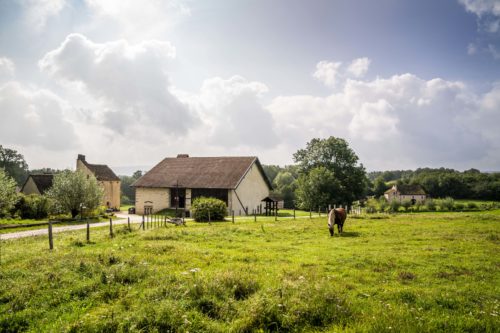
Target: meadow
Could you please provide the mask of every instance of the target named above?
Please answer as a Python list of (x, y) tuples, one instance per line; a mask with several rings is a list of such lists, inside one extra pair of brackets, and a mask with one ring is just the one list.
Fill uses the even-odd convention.
[(29, 238), (2, 242), (0, 264), (0, 332), (30, 331), (95, 332), (240, 332), (292, 331), (297, 332), (498, 332), (500, 325), (500, 210), (479, 212), (453, 212), (352, 216), (348, 217), (343, 236), (329, 237), (325, 217), (309, 219), (307, 215), (296, 219), (263, 218), (206, 224), (189, 222), (186, 227), (169, 226), (142, 231), (135, 226), (131, 232), (123, 226), (117, 227), (115, 238), (110, 238), (106, 227), (92, 232), (92, 243), (85, 243), (85, 231), (56, 234), (54, 250), (49, 251), (47, 237)]

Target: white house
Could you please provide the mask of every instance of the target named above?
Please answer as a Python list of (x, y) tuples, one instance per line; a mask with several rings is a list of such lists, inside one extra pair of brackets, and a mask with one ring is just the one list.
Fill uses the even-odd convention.
[(390, 202), (396, 200), (402, 202), (406, 200), (410, 200), (413, 203), (425, 201), (426, 197), (426, 193), (420, 185), (395, 185), (390, 189), (384, 192), (384, 197)]
[(136, 198), (135, 205), (137, 214), (152, 213), (168, 208), (177, 208), (189, 211), (193, 200), (198, 197), (214, 197), (226, 202), (229, 211), (234, 211), (236, 215), (250, 214), (252, 210), (261, 208), (263, 199), (269, 196), (272, 187), (257, 157), (190, 157), (186, 154), (181, 154), (174, 158), (166, 158), (160, 162), (148, 172), (132, 184), (136, 192)]

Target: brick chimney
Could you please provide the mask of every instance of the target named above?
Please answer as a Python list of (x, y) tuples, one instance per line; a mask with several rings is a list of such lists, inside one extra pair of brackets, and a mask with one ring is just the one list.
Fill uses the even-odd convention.
[(189, 154), (179, 154), (178, 153), (177, 158), (189, 158)]
[(85, 161), (85, 155), (79, 154), (78, 155), (77, 160)]

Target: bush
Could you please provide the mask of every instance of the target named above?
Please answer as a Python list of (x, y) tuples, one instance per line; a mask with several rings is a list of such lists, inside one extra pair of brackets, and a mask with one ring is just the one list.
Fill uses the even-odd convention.
[(204, 222), (209, 221), (209, 216), (211, 221), (223, 221), (227, 211), (227, 207), (225, 203), (221, 200), (215, 198), (199, 197), (193, 200), (191, 211), (192, 209), (192, 216), (196, 222)]
[(385, 197), (381, 196), (379, 200), (379, 208), (380, 212), (384, 212), (386, 209), (388, 205), (388, 203)]
[(401, 204), (400, 202), (396, 200), (392, 200), (389, 205), (389, 210), (394, 213), (399, 211), (400, 206), (401, 208)]
[(412, 205), (412, 201), (410, 199), (406, 199), (402, 201), (401, 205), (404, 207), (405, 211), (408, 211)]
[(425, 204), (427, 208), (427, 210), (431, 211), (435, 211), (436, 209), (436, 204), (434, 200), (432, 199), (427, 199), (425, 202)]
[(453, 211), (454, 207), (454, 202), (453, 198), (449, 197), (447, 197), (441, 201), (441, 209), (444, 209), (449, 211)]
[(459, 203), (455, 203), (454, 209), (460, 211), (464, 209), (465, 205), (463, 203), (457, 202)]
[(478, 207), (478, 205), (474, 202), (468, 202), (467, 205), (467, 209), (477, 209)]
[(17, 212), (22, 219), (40, 219), (47, 218), (51, 205), (50, 200), (46, 197), (42, 195), (31, 194), (27, 196), (20, 194), (20, 199), (16, 205)]

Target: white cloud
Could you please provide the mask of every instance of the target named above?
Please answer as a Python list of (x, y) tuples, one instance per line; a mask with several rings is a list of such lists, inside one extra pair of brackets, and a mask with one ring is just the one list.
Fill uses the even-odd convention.
[[(279, 125), (276, 128), (278, 136), (287, 138), (289, 155), (313, 137), (327, 137), (332, 135), (345, 138), (351, 143), (365, 165), (373, 169), (394, 168), (394, 164), (401, 168), (413, 168), (417, 166), (436, 166), (451, 165), (457, 168), (466, 168), (483, 163), (493, 166), (500, 164), (500, 157), (492, 157), (491, 152), (500, 149), (500, 134), (494, 131), (494, 125), (487, 125), (492, 129), (487, 137), (483, 135), (481, 126), (470, 126), (470, 122), (477, 117), (479, 109), (484, 108), (478, 101), (483, 97), (474, 95), (463, 83), (440, 79), (424, 80), (412, 74), (404, 74), (372, 80), (358, 80), (348, 79), (343, 83), (341, 90), (326, 97), (320, 97), (307, 95), (297, 96), (282, 96), (275, 98), (268, 108)], [(496, 91), (488, 98), (491, 112), (500, 100), (500, 95)], [(486, 118), (486, 114), (476, 121), (492, 123)]]
[(347, 69), (348, 73), (352, 74), (354, 77), (359, 78), (364, 76), (368, 70), (371, 63), (370, 59), (366, 57), (355, 59), (351, 62), (351, 63)]
[(274, 132), (274, 123), (270, 113), (262, 106), (262, 97), (268, 90), (267, 86), (261, 82), (249, 81), (240, 76), (234, 76), (228, 79), (217, 77), (205, 80), (203, 83), (199, 94), (186, 96), (193, 108), (197, 109), (202, 123), (193, 133), (193, 141), (199, 140), (219, 146), (230, 147), (238, 146), (257, 147), (273, 147), (279, 142)]
[(336, 86), (337, 82), (340, 78), (341, 74), (340, 73), (340, 68), (342, 64), (341, 62), (336, 62), (320, 61), (316, 66), (316, 70), (313, 75), (317, 79), (326, 85), (326, 86), (334, 88)]
[(48, 19), (59, 14), (66, 4), (66, 0), (19, 0), (25, 9), (25, 18), (26, 22), (30, 27), (34, 27), (35, 31), (39, 31), (43, 29), (47, 23)]
[(47, 53), (39, 63), (41, 69), (59, 80), (75, 82), (84, 86), (87, 92), (101, 104), (100, 110), (102, 121), (106, 126), (121, 134), (126, 134), (128, 129), (132, 128), (138, 124), (159, 128), (168, 133), (179, 135), (183, 135), (196, 120), (185, 104), (172, 94), (170, 80), (168, 74), (168, 65), (175, 56), (175, 49), (170, 43), (156, 40), (146, 41), (132, 45), (123, 40), (105, 43), (96, 43), (79, 34), (70, 34), (59, 48)]
[(366, 57), (353, 59), (346, 69), (341, 62), (321, 61), (317, 63), (315, 72), (313, 73), (313, 77), (320, 81), (328, 87), (335, 88), (349, 78), (360, 78), (364, 76), (368, 70), (372, 60)]
[(460, 3), (465, 6), (466, 10), (477, 15), (478, 16), (482, 16), (486, 14), (491, 14), (496, 16), (500, 16), (500, 2), (497, 0), (459, 0)]
[(0, 117), (2, 120), (0, 123), (0, 141), (9, 144), (15, 144), (40, 147), (50, 150), (65, 150), (76, 146), (78, 142), (73, 125), (69, 122), (65, 120), (65, 104), (60, 98), (49, 91), (37, 89), (29, 88), (17, 82), (8, 82), (0, 87)]
[(5, 57), (0, 57), (0, 80), (3, 78), (9, 79), (13, 77), (15, 73), (15, 66), (14, 62), (10, 59)]
[(136, 40), (147, 38), (158, 38), (164, 35), (168, 28), (176, 24), (183, 18), (191, 15), (191, 11), (188, 5), (182, 0), (150, 0), (146, 1), (126, 0), (85, 0), (86, 4), (90, 8), (94, 15), (94, 24), (99, 29), (110, 26), (110, 22), (117, 25), (120, 35), (125, 38)]

